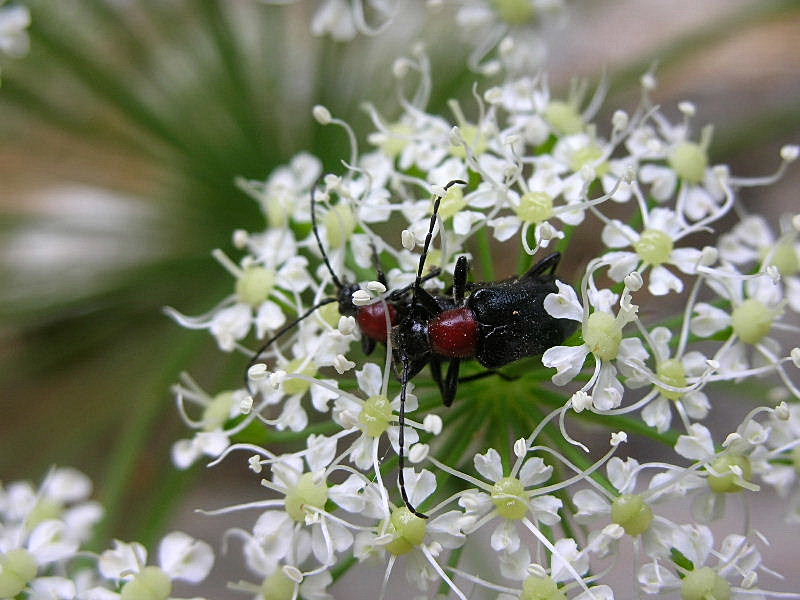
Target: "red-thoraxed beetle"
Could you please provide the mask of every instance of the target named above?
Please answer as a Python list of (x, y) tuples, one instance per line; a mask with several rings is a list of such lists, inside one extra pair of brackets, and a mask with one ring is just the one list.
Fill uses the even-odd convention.
[[(322, 299), (295, 319), (278, 330), (254, 353), (245, 370), (245, 386), (251, 393), (248, 372), (266, 350), (288, 332), (323, 306), (334, 302), (338, 302), (338, 310), (341, 315), (354, 317), (361, 332), (362, 349), (366, 355), (372, 354), (377, 342), (386, 343), (388, 335), (387, 328), (387, 310), (389, 324), (393, 327), (403, 319), (407, 308), (410, 304), (410, 294), (412, 287), (421, 285), (421, 283), (440, 274), (439, 268), (433, 269), (424, 277), (419, 278), (412, 284), (392, 291), (385, 296), (384, 300), (365, 305), (356, 306), (353, 302), (353, 294), (360, 289), (359, 284), (343, 281), (335, 274), (321, 240), (318, 228), (316, 214), (316, 185), (311, 189), (310, 210), (313, 233), (325, 265), (337, 290), (336, 296)], [(373, 244), (373, 254), (378, 282), (387, 287), (387, 282), (381, 266), (378, 252)]]
[[(405, 400), (408, 382), (428, 364), (442, 395), (445, 406), (450, 406), (455, 398), (461, 360), (475, 359), (492, 373), (494, 369), (527, 357), (538, 356), (551, 347), (563, 343), (576, 329), (576, 321), (552, 317), (544, 308), (544, 300), (549, 293), (557, 293), (555, 271), (560, 259), (560, 253), (550, 254), (521, 276), (495, 282), (467, 283), (469, 264), (465, 256), (458, 257), (454, 272), (452, 297), (433, 296), (421, 287), (422, 275), (432, 238), (441, 196), (436, 196), (429, 227), (420, 258), (415, 282), (411, 290), (411, 299), (401, 320), (393, 327), (391, 337), (394, 363), (402, 384), (399, 420), (399, 444), (400, 448), (398, 480), (403, 500), (408, 509), (419, 517), (428, 518), (413, 507), (408, 499), (403, 479)], [(449, 360), (446, 376), (442, 379), (442, 364)], [(443, 188), (447, 189), (460, 181), (452, 181)]]

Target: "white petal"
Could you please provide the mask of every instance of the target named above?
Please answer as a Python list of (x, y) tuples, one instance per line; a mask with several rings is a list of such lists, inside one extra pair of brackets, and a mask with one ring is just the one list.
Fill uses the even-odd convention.
[(616, 368), (610, 363), (603, 363), (592, 393), (593, 405), (600, 410), (610, 410), (619, 406), (622, 400), (624, 389), (617, 376)]
[(29, 583), (31, 590), (27, 600), (73, 600), (77, 592), (75, 583), (63, 577), (38, 577)]
[(550, 478), (553, 470), (552, 466), (546, 465), (542, 459), (538, 457), (533, 457), (525, 461), (520, 471), (518, 477), (525, 488), (530, 486), (537, 485), (546, 481)]
[(557, 369), (557, 373), (550, 379), (557, 385), (564, 385), (573, 379), (580, 371), (583, 365), (585, 358), (589, 351), (588, 346), (584, 344), (581, 346), (556, 346), (549, 349), (542, 355), (542, 364), (547, 367), (553, 367)]
[(473, 211), (462, 210), (453, 217), (453, 231), (459, 235), (466, 235), (470, 230), (473, 224), (478, 223), (484, 220), (485, 216), (481, 213)]
[(474, 457), (474, 464), (476, 469), (483, 477), (492, 482), (496, 482), (503, 478), (503, 469), (500, 455), (494, 448), (490, 448), (485, 454), (476, 454)]
[(704, 460), (708, 459), (714, 455), (714, 447), (710, 432), (705, 426), (695, 423), (690, 426), (689, 431), (689, 435), (680, 435), (675, 446), (675, 451), (683, 457), (693, 460)]
[(648, 289), (650, 293), (656, 296), (667, 295), (671, 290), (680, 293), (683, 289), (683, 284), (682, 280), (672, 273), (662, 265), (658, 265), (653, 268), (650, 274)]
[(433, 473), (424, 469), (418, 473), (412, 468), (405, 468), (403, 472), (408, 496), (412, 504), (416, 507), (435, 491), (436, 487), (436, 480)]
[(336, 438), (310, 434), (307, 439), (307, 444), (308, 452), (305, 457), (310, 471), (315, 472), (324, 470), (333, 460), (336, 456), (337, 444)]
[(363, 369), (356, 371), (356, 378), (360, 389), (369, 397), (379, 395), (382, 389), (383, 375), (382, 370), (377, 364), (368, 362), (364, 365)]
[(42, 485), (41, 493), (45, 495), (49, 498), (64, 504), (83, 500), (89, 497), (92, 491), (92, 483), (90, 478), (76, 469), (66, 467), (62, 467), (53, 470), (46, 478)]
[(40, 565), (69, 558), (77, 552), (79, 546), (79, 542), (69, 540), (65, 535), (66, 526), (62, 521), (52, 519), (44, 521), (37, 526), (30, 535), (27, 544), (27, 549), (33, 554)]
[(217, 457), (229, 446), (230, 442), (229, 437), (224, 432), (218, 431), (212, 432), (199, 432), (196, 436), (196, 446), (205, 454), (211, 457)]
[(671, 408), (671, 404), (669, 400), (663, 396), (660, 395), (648, 403), (641, 411), (642, 420), (649, 426), (654, 428), (659, 432), (665, 432), (670, 426), (672, 417)]
[(492, 549), (498, 552), (516, 552), (520, 546), (520, 539), (515, 525), (513, 521), (506, 519), (502, 519), (491, 535), (490, 541)]
[(235, 346), (235, 342), (245, 337), (249, 330), (252, 316), (251, 309), (248, 305), (241, 303), (237, 303), (230, 307), (221, 310), (215, 314), (211, 320), (209, 328), (212, 335), (214, 335), (221, 350), (228, 352), (232, 351)]
[(342, 484), (332, 486), (329, 490), (329, 495), (330, 499), (343, 509), (352, 513), (359, 513), (364, 509), (365, 503), (362, 493), (366, 485), (363, 477), (352, 473)]
[(554, 496), (546, 495), (532, 498), (529, 503), (532, 515), (535, 520), (546, 525), (554, 525), (560, 521), (560, 517), (558, 511), (562, 506), (562, 501)]
[(569, 285), (560, 281), (556, 281), (558, 293), (551, 293), (546, 296), (544, 302), (544, 307), (547, 313), (556, 318), (561, 319), (561, 318), (573, 320), (580, 322), (583, 321), (584, 311), (582, 303), (580, 302), (574, 289)]
[(101, 575), (108, 579), (123, 580), (123, 574), (134, 574), (139, 572), (141, 566), (146, 565), (147, 553), (143, 545), (136, 542), (130, 544), (124, 543), (118, 540), (114, 540), (114, 545), (113, 549), (103, 552), (98, 559), (98, 568)]
[(178, 441), (173, 444), (171, 454), (173, 462), (178, 469), (185, 469), (189, 467), (201, 456), (201, 452), (195, 443), (194, 439), (184, 439)]
[(502, 242), (510, 239), (514, 236), (521, 226), (521, 222), (519, 218), (515, 216), (504, 216), (490, 220), (487, 224), (493, 228), (493, 235), (497, 240)]
[[(589, 565), (588, 560), (588, 554), (578, 552), (577, 545), (574, 540), (568, 538), (558, 540), (555, 545), (555, 549), (551, 561), (551, 577), (556, 581), (567, 581), (573, 578), (572, 571), (576, 571), (580, 574), (584, 574), (588, 569)], [(568, 565), (572, 567), (572, 569), (568, 569)]]
[(695, 315), (691, 320), (691, 328), (692, 332), (701, 337), (708, 337), (728, 327), (731, 319), (729, 314), (723, 310), (706, 303), (697, 303), (694, 308)]
[(438, 516), (429, 522), (427, 529), (433, 541), (440, 543), (443, 547), (451, 549), (459, 547), (464, 543), (466, 539), (460, 528), (463, 518), (463, 513), (454, 509)]
[(618, 251), (620, 252), (610, 252), (603, 255), (603, 260), (609, 264), (608, 274), (614, 281), (621, 282), (628, 274), (637, 269), (639, 265), (640, 261), (639, 255), (633, 252)]
[(159, 547), (159, 563), (162, 569), (174, 579), (182, 579), (194, 583), (202, 581), (208, 574), (214, 562), (214, 555), (211, 546), (203, 541), (197, 540), (182, 532), (173, 532), (164, 537)]
[(573, 502), (578, 510), (575, 514), (576, 520), (580, 523), (585, 524), (589, 524), (598, 516), (602, 516), (610, 514), (610, 503), (596, 491), (589, 489), (582, 489), (575, 493), (572, 498)]
[(257, 336), (262, 339), (265, 335), (266, 331), (273, 331), (279, 328), (286, 322), (286, 318), (280, 306), (271, 301), (265, 301), (259, 308), (256, 314), (255, 321), (257, 332)]
[(610, 248), (622, 248), (630, 246), (638, 240), (640, 236), (633, 228), (617, 220), (614, 220), (605, 225), (601, 234), (601, 238), (604, 244)]
[(697, 265), (701, 255), (702, 255), (702, 251), (696, 248), (677, 248), (672, 251), (669, 262), (677, 267), (684, 273), (689, 274), (695, 274)]
[(618, 457), (612, 457), (607, 464), (606, 469), (610, 481), (615, 488), (622, 494), (632, 493), (635, 487), (637, 477), (639, 470), (639, 462), (633, 458), (629, 458), (624, 461)]
[(523, 546), (514, 552), (503, 552), (498, 554), (498, 558), (501, 574), (505, 577), (516, 580), (524, 581), (528, 575), (527, 569), (531, 561), (530, 553), (527, 547)]

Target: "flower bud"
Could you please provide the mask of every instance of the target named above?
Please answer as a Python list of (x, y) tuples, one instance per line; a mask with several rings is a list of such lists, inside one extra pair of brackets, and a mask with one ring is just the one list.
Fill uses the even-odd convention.
[(332, 121), (332, 116), (329, 110), (325, 107), (321, 105), (315, 105), (312, 110), (312, 114), (316, 121), (322, 125), (327, 125)]

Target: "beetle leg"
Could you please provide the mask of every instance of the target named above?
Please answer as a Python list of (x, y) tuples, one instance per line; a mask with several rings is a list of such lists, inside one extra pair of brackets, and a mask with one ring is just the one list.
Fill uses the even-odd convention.
[(453, 296), (457, 305), (461, 305), (463, 303), (467, 286), (467, 279), (469, 271), (469, 263), (466, 256), (460, 256), (457, 261), (454, 272), (453, 287)]
[(430, 313), (429, 318), (440, 314), (443, 310), (435, 298), (428, 292), (422, 288), (417, 288), (416, 300), (422, 305), (422, 307)]
[(557, 267), (560, 261), (561, 255), (558, 251), (544, 258), (537, 263), (519, 279), (530, 279), (528, 278), (536, 279), (546, 272), (550, 276), (554, 276)]
[(443, 397), (445, 392), (442, 377), (441, 362), (437, 357), (432, 356), (429, 363), (432, 377), (437, 385), (439, 389)]
[[(400, 298), (414, 287), (413, 283), (394, 290), (387, 296), (387, 300), (394, 301)], [(425, 282), (440, 275), (442, 270), (438, 267), (432, 267), (426, 275), (422, 277), (421, 282)]]
[(362, 332), (361, 336), (361, 340), (362, 350), (366, 356), (371, 354), (374, 350), (376, 345), (376, 341), (368, 336)]
[(371, 237), (369, 241), (372, 252), (373, 261), (377, 274), (377, 280), (386, 287), (388, 287), (388, 283), (385, 275), (377, 248), (373, 239)]
[(447, 407), (451, 406), (455, 398), (459, 381), (458, 374), (459, 372), (461, 359), (455, 358), (451, 360), (448, 368), (445, 383), (445, 388), (443, 392), (443, 397), (444, 405)]

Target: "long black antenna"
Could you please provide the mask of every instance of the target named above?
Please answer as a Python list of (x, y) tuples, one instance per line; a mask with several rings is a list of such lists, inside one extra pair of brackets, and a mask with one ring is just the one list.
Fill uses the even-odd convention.
[[(398, 483), (405, 506), (417, 517), (427, 520), (428, 516), (418, 511), (410, 502), (406, 491), (403, 471), (405, 464), (404, 441), (405, 415), (405, 403), (409, 378), (409, 367), (407, 355), (401, 353), (401, 359), (403, 364), (402, 385), (400, 399), (399, 426), (399, 460)], [(409, 315), (413, 318), (415, 308), (417, 300), (417, 292), (421, 287), (424, 265), (432, 239), (438, 211), (443, 196), (435, 195), (434, 203), (428, 231), (424, 243), (412, 292), (412, 297)], [(455, 179), (447, 183), (444, 187), (445, 192), (455, 184), (467, 185), (466, 181)]]
[(403, 471), (405, 466), (404, 443), (404, 438), (405, 404), (409, 369), (408, 360), (405, 356), (402, 358), (403, 366), (402, 385), (400, 401), (399, 426), (400, 425), (398, 442), (400, 447), (399, 460), (398, 482), (400, 489), (403, 501), (407, 508), (416, 516), (423, 519), (428, 519), (428, 516), (420, 512), (411, 504), (406, 491)]
[[(432, 239), (439, 207), (443, 196), (436, 195), (434, 199), (433, 211), (430, 220), (429, 229), (427, 233), (423, 247), (423, 251), (420, 257), (417, 273), (412, 294), (412, 303), (411, 301), (412, 311), (416, 301), (417, 290), (421, 288), (422, 276), (424, 266)], [(451, 187), (456, 184), (467, 185), (467, 182), (459, 179), (453, 179), (444, 186), (445, 193)]]
[(248, 375), (249, 370), (258, 360), (263, 353), (275, 342), (299, 323), (311, 315), (319, 308), (327, 304), (338, 301), (334, 296), (330, 298), (326, 298), (320, 301), (294, 320), (280, 329), (259, 348), (254, 354), (246, 366), (244, 378), (246, 389), (251, 396), (254, 395), (253, 391), (250, 386), (250, 381)]
[(319, 179), (314, 185), (311, 190), (310, 210), (311, 214), (312, 228), (315, 237), (321, 254), (325, 264), (332, 278), (334, 285), (340, 290), (344, 287), (342, 283), (336, 275), (333, 270), (323, 246), (319, 235), (316, 217), (316, 204), (315, 195), (317, 184), (319, 183)]

